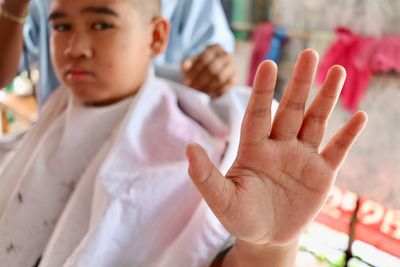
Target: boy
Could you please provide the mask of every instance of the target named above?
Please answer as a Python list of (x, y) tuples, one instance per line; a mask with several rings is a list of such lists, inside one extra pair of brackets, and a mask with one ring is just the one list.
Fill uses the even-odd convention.
[[(33, 266), (41, 256), (40, 266), (211, 266), (293, 266), (300, 233), (314, 217), (323, 203), (340, 165), (349, 149), (366, 122), (365, 113), (357, 113), (319, 154), (319, 149), (327, 119), (337, 99), (344, 77), (343, 68), (334, 67), (317, 97), (304, 116), (304, 106), (317, 63), (317, 55), (309, 49), (301, 54), (286, 93), (271, 125), (272, 96), (276, 77), (276, 65), (267, 61), (260, 66), (254, 89), (244, 116), (237, 156), (235, 143), (247, 93), (238, 90), (212, 102), (205, 96), (155, 78), (148, 68), (151, 58), (163, 52), (168, 38), (169, 23), (159, 16), (159, 0), (84, 0), (80, 1), (54, 0), (49, 19), (53, 29), (51, 41), (53, 63), (62, 86), (49, 100), (39, 121), (0, 177), (0, 262), (6, 266)], [(197, 145), (189, 145), (186, 150), (190, 176), (208, 205), (201, 198), (189, 181), (184, 150), (188, 143), (197, 143), (204, 147), (210, 157)], [(229, 233), (236, 238), (235, 244), (224, 256), (213, 262), (218, 253), (228, 245)], [(216, 166), (227, 175), (222, 176)]]

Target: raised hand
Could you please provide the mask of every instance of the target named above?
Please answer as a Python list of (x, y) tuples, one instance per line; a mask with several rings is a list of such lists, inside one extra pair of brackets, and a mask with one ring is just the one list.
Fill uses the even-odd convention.
[(197, 145), (189, 145), (187, 151), (189, 163), (189, 173), (193, 181), (210, 207), (228, 231), (239, 240), (248, 244), (282, 246), (295, 242), (306, 226), (313, 220), (325, 201), (337, 174), (339, 168), (350, 148), (366, 124), (367, 118), (363, 112), (356, 113), (341, 129), (322, 150), (319, 149), (327, 125), (327, 121), (339, 96), (345, 77), (345, 70), (339, 66), (332, 67), (325, 82), (306, 112), (304, 111), (310, 88), (314, 78), (318, 62), (318, 55), (312, 50), (305, 50), (299, 57), (273, 122), (271, 122), (271, 107), (277, 72), (277, 66), (271, 61), (262, 62), (258, 70), (254, 86), (243, 121), (239, 149), (236, 160), (224, 177), (211, 162), (203, 149)]

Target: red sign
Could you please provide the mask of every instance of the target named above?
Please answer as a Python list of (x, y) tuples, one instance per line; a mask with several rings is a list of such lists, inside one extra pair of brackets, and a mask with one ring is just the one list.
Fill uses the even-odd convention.
[[(400, 211), (388, 209), (378, 203), (366, 198), (361, 198), (357, 218), (357, 223), (355, 227), (355, 239), (362, 241), (371, 245), (396, 257), (400, 257)], [(318, 216), (316, 221), (344, 233), (348, 234), (350, 225), (351, 219), (355, 210), (358, 197), (355, 193), (334, 186), (328, 199), (326, 204)]]

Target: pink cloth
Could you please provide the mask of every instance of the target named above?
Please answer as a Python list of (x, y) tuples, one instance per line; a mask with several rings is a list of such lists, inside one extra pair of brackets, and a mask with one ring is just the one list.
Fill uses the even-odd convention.
[(372, 58), (371, 63), (371, 68), (373, 72), (386, 72), (395, 71), (400, 74), (400, 35), (388, 35), (378, 42), (375, 54)]
[[(368, 64), (368, 60), (363, 60), (370, 57), (372, 52), (372, 48), (375, 42), (374, 38), (362, 38), (343, 28), (336, 29), (337, 39), (331, 46), (326, 53), (321, 63), (317, 76), (317, 82), (322, 84), (330, 67), (337, 64), (342, 65), (347, 70), (347, 78), (341, 94), (341, 99), (343, 107), (354, 112), (358, 103), (365, 91), (368, 85), (371, 76), (371, 72)], [(359, 57), (360, 53), (364, 56)]]
[(253, 47), (252, 52), (250, 65), (250, 69), (248, 79), (248, 85), (251, 86), (253, 85), (253, 82), (258, 66), (265, 58), (270, 49), (271, 43), (272, 38), (275, 30), (275, 26), (269, 23), (265, 22), (259, 25), (255, 31), (252, 38)]
[(337, 39), (331, 46), (326, 53), (320, 65), (317, 77), (317, 83), (322, 84), (330, 67), (337, 64), (342, 65), (347, 70), (347, 78), (341, 94), (341, 102), (344, 108), (353, 112), (356, 110), (361, 99), (367, 89), (372, 73), (377, 72), (386, 72), (394, 70), (400, 73), (400, 36), (387, 36), (381, 39), (377, 39), (372, 37), (364, 37), (354, 34), (350, 30), (343, 28), (336, 29)]

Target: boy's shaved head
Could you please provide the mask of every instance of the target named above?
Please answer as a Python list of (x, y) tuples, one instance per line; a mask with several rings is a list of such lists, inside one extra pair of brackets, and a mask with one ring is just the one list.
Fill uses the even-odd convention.
[(57, 75), (63, 86), (69, 89), (76, 98), (86, 105), (95, 106), (110, 105), (135, 94), (140, 89), (147, 78), (152, 58), (162, 53), (165, 49), (168, 43), (169, 22), (161, 16), (161, 7), (160, 0), (82, 0), (78, 1), (62, 0), (52, 0), (52, 6), (49, 20), (53, 29), (51, 37), (51, 47), (52, 59)]
[(127, 0), (131, 2), (132, 2), (137, 9), (141, 12), (143, 12), (142, 14), (145, 19), (149, 19), (150, 20), (153, 18), (161, 15), (161, 1), (159, 0)]

